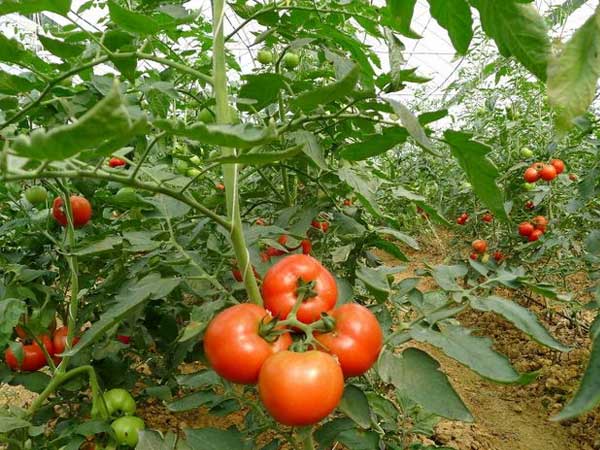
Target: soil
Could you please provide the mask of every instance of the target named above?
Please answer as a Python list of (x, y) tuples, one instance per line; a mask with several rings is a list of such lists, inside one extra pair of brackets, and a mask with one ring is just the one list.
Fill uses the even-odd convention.
[[(477, 334), (492, 337), (496, 350), (507, 355), (520, 372), (540, 371), (536, 381), (526, 386), (505, 386), (489, 382), (432, 347), (413, 343), (407, 345), (422, 348), (436, 358), (475, 418), (473, 423), (441, 421), (430, 439), (423, 439), (427, 443), (447, 446), (462, 450), (600, 450), (600, 409), (574, 420), (562, 423), (551, 422), (548, 418), (561, 409), (574, 392), (589, 356), (590, 343), (582, 329), (560, 315), (561, 306), (541, 307), (545, 299), (534, 296), (532, 304), (526, 296), (507, 290), (502, 295), (527, 306), (538, 315), (556, 338), (574, 348), (571, 352), (564, 354), (547, 349), (533, 342), (506, 321), (491, 313), (464, 312), (459, 319), (464, 325), (477, 330)], [(186, 428), (214, 427), (224, 429), (233, 426), (243, 426), (245, 410), (223, 417), (210, 416), (202, 409), (180, 413), (170, 413), (160, 401), (152, 399), (139, 407), (138, 413), (151, 429), (180, 431)], [(408, 252), (412, 262), (398, 278), (415, 277), (415, 271), (427, 264), (449, 263), (445, 246), (452, 241), (451, 236), (443, 233), (421, 247), (425, 250)], [(28, 404), (36, 396), (20, 388), (0, 386), (0, 404)], [(585, 273), (571, 275), (568, 285), (582, 292), (590, 284)], [(418, 287), (423, 290), (436, 289), (433, 279), (424, 278)], [(377, 256), (390, 265), (401, 264), (384, 253), (377, 252)], [(181, 369), (186, 372), (198, 371), (198, 365), (187, 365)]]

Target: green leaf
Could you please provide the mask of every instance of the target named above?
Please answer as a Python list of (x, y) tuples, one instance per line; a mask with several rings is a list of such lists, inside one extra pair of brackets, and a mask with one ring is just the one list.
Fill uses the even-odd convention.
[(85, 49), (85, 45), (74, 44), (67, 42), (54, 39), (42, 35), (38, 35), (38, 38), (46, 50), (57, 56), (61, 58), (71, 58), (79, 56)]
[(144, 34), (156, 34), (160, 29), (159, 24), (148, 15), (135, 12), (123, 8), (113, 1), (109, 0), (108, 4), (111, 20), (125, 30), (133, 33)]
[(191, 450), (221, 450), (225, 449), (230, 450), (246, 450), (242, 436), (240, 432), (233, 429), (223, 430), (211, 428), (204, 428), (202, 429), (184, 429), (187, 438), (187, 442)]
[(469, 5), (466, 0), (428, 0), (430, 5), (430, 14), (443, 28), (447, 30), (454, 47), (459, 54), (464, 55), (468, 52), (469, 45), (473, 37), (473, 21)]
[(172, 412), (180, 412), (198, 408), (204, 405), (211, 405), (220, 400), (222, 398), (211, 391), (199, 391), (201, 392), (196, 392), (177, 399), (167, 404), (168, 410)]
[(0, 415), (0, 433), (7, 433), (11, 431), (24, 428), (27, 428), (32, 425), (27, 421), (16, 417)]
[(519, 329), (528, 335), (537, 342), (550, 348), (563, 352), (570, 351), (569, 347), (564, 345), (552, 337), (552, 336), (540, 322), (537, 316), (528, 309), (521, 306), (514, 302), (501, 298), (492, 296), (487, 298), (471, 298), (470, 304), (475, 309), (481, 311), (491, 311), (499, 314), (512, 323)]
[(378, 248), (388, 253), (398, 259), (398, 260), (408, 262), (409, 260), (405, 253), (392, 242), (386, 240), (380, 239), (375, 239), (368, 242), (368, 245)]
[(151, 450), (168, 450), (174, 447), (166, 447), (164, 442), (160, 435), (157, 431), (149, 430), (140, 430), (138, 444), (136, 445), (136, 449)]
[(477, 0), (472, 2), (479, 11), (483, 29), (487, 35), (494, 39), (500, 53), (507, 58), (513, 56), (531, 72), (542, 81), (546, 80), (548, 63), (551, 48), (548, 34), (544, 19), (539, 14), (534, 5), (522, 3), (514, 0)]
[(316, 135), (308, 131), (299, 131), (292, 133), (292, 137), (296, 143), (302, 146), (302, 150), (321, 170), (327, 170), (328, 166), (325, 160), (322, 147), (320, 145)]
[(26, 74), (19, 75), (10, 74), (0, 70), (0, 94), (14, 95), (19, 93), (31, 91), (35, 89), (39, 90), (42, 88), (42, 84), (38, 81), (32, 78), (30, 74), (27, 77)]
[(459, 326), (451, 325), (442, 325), (438, 322), (439, 332), (424, 326), (417, 326), (409, 331), (411, 337), (420, 342), (426, 342), (442, 350), (445, 354), (470, 368), (483, 377), (501, 383), (515, 383), (521, 380), (519, 373), (511, 366), (509, 360), (504, 356), (491, 349), (492, 339), (472, 336), (470, 330)]
[(183, 121), (172, 121), (160, 119), (154, 122), (154, 125), (172, 135), (183, 136), (201, 143), (235, 148), (249, 148), (268, 143), (274, 140), (277, 136), (277, 132), (274, 124), (270, 124), (267, 128), (262, 128), (249, 124), (225, 125), (208, 125), (201, 122), (188, 126)]
[(116, 247), (121, 245), (123, 240), (121, 237), (115, 236), (109, 236), (101, 240), (78, 248), (73, 254), (79, 256), (85, 256), (96, 255), (103, 252), (114, 250)]
[[(242, 111), (260, 111), (271, 104), (277, 101), (279, 91), (285, 88), (285, 80), (281, 75), (272, 73), (265, 73), (256, 75), (246, 75), (241, 78), (245, 82), (240, 89), (237, 102), (238, 108)], [(245, 102), (246, 98), (255, 102), (249, 103)]]
[(38, 13), (44, 11), (54, 12), (58, 14), (65, 15), (70, 11), (71, 5), (71, 0), (3, 0), (0, 4), (0, 15), (3, 15), (13, 13), (19, 13), (23, 15)]
[(351, 94), (358, 81), (360, 70), (359, 65), (354, 65), (350, 71), (342, 78), (338, 81), (334, 83), (318, 87), (315, 89), (300, 94), (296, 99), (292, 101), (292, 106), (306, 112), (312, 111), (319, 106), (328, 104), (339, 99), (345, 98)]
[(42, 372), (33, 372), (31, 373), (19, 373), (13, 377), (9, 384), (17, 386), (21, 386), (28, 390), (32, 392), (41, 393), (47, 386), (52, 379), (46, 374)]
[(354, 429), (350, 429), (341, 432), (337, 437), (337, 440), (347, 448), (354, 450), (370, 450), (379, 449), (379, 435), (373, 431), (366, 431)]
[[(412, 400), (419, 404), (428, 411), (449, 419), (473, 422), (473, 417), (460, 397), (455, 391), (445, 375), (440, 369), (439, 363), (428, 354), (415, 348), (408, 348), (398, 355), (388, 351), (382, 355), (378, 364), (378, 371), (383, 381), (392, 384)], [(426, 390), (422, 386), (427, 386)]]
[(358, 161), (382, 154), (396, 146), (405, 143), (409, 135), (407, 130), (402, 127), (389, 127), (383, 129), (381, 133), (371, 135), (366, 137), (363, 141), (346, 145), (341, 148), (339, 155), (344, 159), (351, 161)]
[(408, 132), (417, 143), (417, 144), (430, 153), (435, 156), (441, 156), (435, 149), (431, 141), (420, 124), (418, 120), (409, 109), (401, 103), (392, 99), (388, 98), (387, 102), (391, 105), (395, 112), (399, 117)]
[(390, 25), (397, 31), (406, 36), (412, 39), (419, 39), (422, 37), (410, 29), (416, 3), (416, 0), (387, 0), (387, 12), (391, 17), (391, 21)]
[(391, 228), (385, 227), (380, 227), (373, 230), (380, 234), (387, 235), (391, 236), (407, 245), (416, 250), (420, 250), (417, 240), (406, 234), (397, 230)]
[(465, 133), (448, 130), (443, 135), (450, 146), (453, 155), (458, 161), (472, 186), (475, 193), (490, 211), (492, 211), (495, 217), (501, 220), (507, 220), (507, 216), (503, 206), (504, 204), (504, 197), (496, 182), (500, 172), (494, 164), (487, 156), (492, 150), (489, 146), (478, 142), (471, 139), (472, 135)]
[(391, 292), (389, 282), (387, 278), (387, 274), (383, 271), (364, 266), (360, 263), (359, 266), (356, 270), (356, 277), (363, 282), (369, 291), (376, 297), (379, 302), (385, 301), (389, 296)]
[(462, 264), (449, 266), (445, 265), (436, 266), (432, 271), (432, 276), (440, 287), (446, 291), (461, 291), (463, 290), (456, 281), (457, 278), (463, 277), (467, 274), (468, 270), (466, 266)]
[[(51, 71), (51, 66), (32, 52), (23, 47), (21, 43), (15, 39), (10, 39), (2, 34), (0, 32), (0, 61), (16, 64), (43, 72), (47, 72)], [(39, 36), (40, 39), (43, 36)]]
[(76, 346), (64, 355), (73, 356), (93, 342), (104, 336), (109, 329), (120, 322), (139, 306), (150, 298), (155, 299), (161, 298), (169, 294), (173, 289), (179, 285), (180, 280), (175, 278), (162, 278), (160, 274), (155, 272), (151, 272), (143, 278), (139, 280), (135, 279), (131, 280), (124, 284), (119, 293), (115, 299), (115, 305), (108, 309), (92, 327), (84, 333), (81, 339)]
[(371, 424), (369, 404), (367, 398), (362, 390), (354, 385), (350, 384), (346, 385), (342, 399), (337, 408), (344, 413), (363, 429), (369, 428), (370, 424)]
[(418, 120), (421, 125), (424, 126), (441, 119), (447, 117), (449, 113), (448, 109), (443, 109), (441, 110), (427, 112), (423, 113), (418, 116)]
[(235, 156), (227, 156), (209, 160), (209, 162), (214, 162), (222, 164), (236, 164), (259, 165), (269, 164), (295, 157), (297, 155), (302, 152), (304, 146), (300, 145), (296, 145), (284, 151), (278, 152), (267, 152), (245, 153)]
[(129, 140), (134, 133), (139, 132), (140, 124), (145, 123), (145, 117), (134, 123), (123, 102), (124, 98), (120, 92), (118, 82), (115, 82), (110, 93), (82, 116), (72, 124), (60, 126), (47, 131), (43, 129), (36, 129), (29, 136), (19, 135), (12, 144), (13, 148), (19, 155), (40, 160), (62, 160), (73, 156), (84, 150), (92, 149), (102, 145), (108, 154), (113, 153), (111, 142)]
[(572, 37), (558, 56), (551, 58), (548, 70), (548, 81), (547, 86), (549, 103), (557, 109), (557, 125), (561, 128), (566, 130), (573, 126), (573, 119), (584, 114), (591, 104), (594, 98), (600, 73), (600, 8), (595, 13)]
[(592, 344), (592, 348), (589, 361), (578, 389), (571, 401), (556, 415), (551, 418), (551, 420), (558, 421), (571, 419), (591, 410), (600, 403), (600, 332), (594, 338)]
[(315, 440), (319, 443), (319, 450), (329, 450), (334, 444), (339, 434), (344, 431), (356, 428), (354, 422), (346, 418), (336, 418), (325, 423), (316, 429), (314, 435)]
[(361, 172), (348, 168), (340, 168), (338, 171), (339, 178), (348, 184), (354, 191), (361, 203), (373, 214), (379, 216), (382, 214), (376, 200), (376, 192), (378, 185), (374, 178), (369, 176), (369, 174), (365, 172)]

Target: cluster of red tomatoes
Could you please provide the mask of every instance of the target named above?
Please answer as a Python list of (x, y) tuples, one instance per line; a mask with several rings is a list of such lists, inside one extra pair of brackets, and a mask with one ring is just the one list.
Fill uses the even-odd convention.
[[(17, 370), (29, 372), (34, 372), (46, 366), (47, 362), (46, 356), (43, 350), (37, 342), (33, 341), (32, 343), (26, 344), (20, 341), (20, 351), (14, 352), (11, 347), (7, 348), (4, 355), (7, 366), (16, 371)], [(49, 356), (54, 360), (55, 364), (60, 363), (61, 359), (58, 355), (62, 354), (65, 350), (68, 328), (63, 326), (54, 331), (52, 338), (48, 335), (39, 336), (38, 339), (41, 342)], [(22, 328), (17, 327), (16, 330), (18, 336), (23, 340), (27, 340), (27, 335)], [(78, 338), (73, 338), (73, 346), (78, 342)]]
[[(80, 228), (86, 225), (90, 220), (92, 216), (92, 208), (90, 203), (86, 198), (75, 195), (70, 196), (70, 202), (73, 219), (73, 226), (76, 228)], [(68, 220), (62, 197), (58, 197), (53, 200), (52, 213), (54, 218), (61, 226), (66, 227), (68, 223)]]
[(338, 293), (335, 278), (320, 262), (308, 255), (296, 254), (285, 257), (272, 266), (266, 274), (262, 284), (264, 307), (247, 303), (235, 305), (219, 313), (209, 324), (204, 336), (204, 350), (210, 365), (220, 376), (235, 383), (252, 384), (258, 383), (259, 398), (273, 418), (284, 425), (301, 426), (316, 423), (328, 415), (337, 407), (343, 394), (345, 378), (363, 374), (376, 362), (383, 343), (383, 334), (377, 319), (366, 307), (352, 303), (336, 306)]
[(539, 162), (534, 163), (527, 169), (525, 171), (523, 176), (526, 182), (530, 183), (534, 183), (541, 179), (545, 181), (552, 181), (565, 170), (565, 165), (563, 161), (558, 159), (552, 159), (549, 165)]
[(547, 219), (543, 216), (537, 216), (533, 218), (532, 222), (522, 222), (518, 227), (518, 231), (519, 235), (527, 238), (530, 242), (537, 241), (545, 232), (547, 228), (548, 223)]
[[(463, 212), (456, 220), (456, 223), (460, 225), (465, 225), (468, 221), (470, 217), (467, 212)], [(486, 223), (491, 223), (493, 220), (493, 216), (491, 213), (487, 212), (481, 216), (481, 221), (485, 222)]]
[[(489, 254), (487, 254), (488, 245), (486, 241), (481, 239), (479, 239), (472, 242), (472, 247), (473, 251), (470, 256), (470, 259), (475, 260), (479, 260), (480, 255), (483, 263), (487, 263), (489, 259)], [(493, 254), (494, 260), (498, 263), (505, 259), (506, 257), (500, 250), (496, 250)]]

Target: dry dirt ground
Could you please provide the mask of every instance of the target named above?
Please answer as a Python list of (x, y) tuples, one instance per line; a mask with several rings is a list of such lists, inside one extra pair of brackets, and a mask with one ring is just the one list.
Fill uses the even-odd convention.
[[(496, 349), (508, 356), (519, 371), (539, 371), (539, 378), (528, 386), (505, 386), (488, 382), (430, 346), (418, 345), (439, 360), (444, 371), (473, 414), (475, 422), (470, 424), (446, 421), (440, 422), (429, 442), (456, 448), (460, 450), (600, 450), (600, 410), (595, 411), (570, 422), (558, 424), (549, 420), (550, 416), (559, 410), (575, 390), (589, 355), (589, 343), (584, 333), (556, 313), (556, 307), (541, 309), (537, 304), (529, 304), (558, 339), (574, 348), (569, 354), (562, 354), (549, 350), (531, 341), (508, 322), (490, 313), (466, 313), (459, 317), (462, 323), (478, 330), (478, 334), (493, 337)], [(205, 409), (174, 414), (168, 412), (159, 400), (150, 400), (140, 408), (139, 413), (146, 421), (148, 427), (161, 430), (181, 430), (185, 428), (216, 427), (224, 429), (232, 425), (243, 425), (243, 411), (223, 418), (207, 416)], [(448, 254), (444, 246), (452, 242), (451, 236), (442, 234), (439, 239), (431, 239), (422, 246), (423, 250), (410, 253), (411, 262), (405, 272), (398, 275), (402, 278), (410, 277), (425, 264), (443, 264)], [(29, 403), (34, 395), (20, 388), (0, 386), (0, 403)], [(569, 284), (582, 289), (588, 283), (585, 274), (576, 274)], [(435, 289), (435, 282), (425, 278), (419, 287), (424, 290)], [(387, 264), (398, 263), (385, 254), (377, 253)], [(514, 300), (526, 305), (523, 299), (508, 292), (501, 292), (506, 297), (511, 295)], [(196, 371), (192, 365), (183, 370)]]

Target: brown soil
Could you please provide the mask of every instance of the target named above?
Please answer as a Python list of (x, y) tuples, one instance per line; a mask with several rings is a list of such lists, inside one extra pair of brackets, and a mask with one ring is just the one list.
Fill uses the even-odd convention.
[[(423, 441), (465, 450), (600, 450), (600, 411), (596, 410), (575, 420), (560, 424), (550, 421), (549, 417), (558, 411), (574, 393), (588, 358), (590, 344), (582, 331), (556, 313), (560, 308), (555, 305), (542, 310), (538, 304), (530, 304), (510, 291), (502, 291), (502, 295), (528, 306), (537, 313), (557, 339), (575, 348), (569, 354), (563, 354), (549, 350), (533, 342), (506, 321), (490, 313), (467, 312), (460, 316), (460, 321), (466, 326), (477, 329), (477, 334), (493, 337), (496, 350), (506, 354), (520, 372), (539, 371), (539, 378), (528, 386), (505, 386), (488, 382), (431, 346), (409, 343), (428, 352), (438, 360), (454, 386), (471, 411), (475, 419), (474, 423), (443, 421), (437, 425), (434, 436)], [(245, 410), (223, 417), (210, 416), (205, 409), (176, 413), (170, 413), (160, 401), (152, 399), (140, 406), (138, 413), (151, 429), (181, 431), (185, 428), (215, 427), (225, 429), (231, 426), (243, 426)], [(410, 252), (411, 262), (406, 271), (398, 275), (399, 279), (415, 276), (415, 271), (427, 264), (449, 263), (444, 245), (452, 241), (451, 235), (443, 234), (424, 245), (422, 251)], [(15, 404), (18, 397), (20, 404), (28, 404), (36, 396), (20, 388), (0, 386), (0, 405), (8, 403)], [(575, 285), (583, 291), (589, 282), (585, 274), (575, 274), (569, 278), (569, 287)], [(423, 290), (436, 289), (433, 279), (424, 278), (418, 287)], [(386, 263), (395, 265), (400, 263), (384, 253), (376, 253)], [(181, 368), (188, 373), (198, 370), (197, 364)], [(545, 303), (542, 298), (535, 298), (541, 304)], [(268, 434), (264, 441), (269, 442)]]

